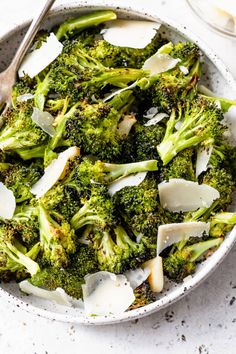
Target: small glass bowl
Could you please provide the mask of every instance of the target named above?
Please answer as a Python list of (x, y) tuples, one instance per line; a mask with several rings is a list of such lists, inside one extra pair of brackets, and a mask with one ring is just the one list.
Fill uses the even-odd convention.
[(232, 19), (224, 19), (210, 3), (210, 1), (206, 0), (186, 0), (188, 4), (192, 10), (202, 21), (213, 29), (219, 34), (232, 38), (232, 39), (236, 39), (236, 20), (234, 21), (232, 16)]

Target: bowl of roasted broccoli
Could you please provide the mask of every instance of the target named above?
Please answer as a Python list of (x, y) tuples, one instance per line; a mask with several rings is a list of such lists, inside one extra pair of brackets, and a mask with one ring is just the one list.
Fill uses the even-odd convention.
[[(236, 213), (234, 206), (234, 194), (236, 182), (235, 113), (236, 100), (232, 98), (236, 85), (231, 75), (217, 57), (198, 39), (188, 31), (166, 19), (161, 19), (138, 9), (119, 8), (108, 2), (106, 7), (93, 2), (92, 6), (64, 6), (53, 11), (36, 37), (32, 47), (18, 70), (18, 77), (12, 93), (12, 105), (1, 119), (0, 140), (0, 295), (31, 312), (59, 320), (78, 323), (103, 324), (133, 319), (155, 312), (180, 298), (203, 280), (222, 260), (233, 245), (235, 238)], [(10, 59), (28, 25), (24, 24), (1, 39), (2, 70)]]

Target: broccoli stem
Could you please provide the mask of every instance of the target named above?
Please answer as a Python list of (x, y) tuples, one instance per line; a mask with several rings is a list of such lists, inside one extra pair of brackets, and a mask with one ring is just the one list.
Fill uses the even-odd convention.
[(137, 244), (133, 241), (130, 238), (122, 226), (117, 226), (114, 230), (114, 231), (116, 235), (116, 242), (117, 246), (123, 249), (126, 249), (128, 245), (130, 248), (135, 249), (137, 248)]
[[(157, 150), (162, 160), (164, 165), (166, 165), (181, 151), (185, 149), (196, 145), (200, 143), (205, 140), (207, 134), (204, 134), (204, 130), (207, 126), (208, 122), (205, 115), (201, 110), (195, 115), (187, 114), (183, 122), (178, 130), (173, 133), (172, 132), (174, 128), (174, 124), (180, 120), (181, 116), (181, 109), (179, 115), (176, 119), (176, 114), (173, 110), (167, 125), (166, 132), (163, 141), (157, 146)], [(201, 126), (202, 134), (196, 134)]]
[(221, 212), (223, 213), (218, 213), (213, 216), (210, 223), (210, 234), (212, 237), (216, 237), (225, 236), (225, 233), (231, 230), (236, 223), (236, 213), (226, 212)]
[(50, 71), (49, 71), (42, 81), (38, 83), (37, 88), (34, 95), (34, 101), (35, 105), (38, 109), (43, 110), (44, 108), (46, 97), (49, 91), (50, 87), (50, 80), (51, 82), (50, 75)]
[(91, 14), (87, 14), (74, 19), (70, 19), (65, 22), (61, 24), (56, 33), (56, 36), (58, 40), (62, 39), (63, 37), (67, 37), (68, 33), (69, 35), (76, 31), (77, 32), (85, 29), (92, 26), (96, 26), (102, 23), (107, 21), (114, 20), (118, 17), (116, 15), (113, 11), (109, 10), (106, 10), (108, 11), (98, 11)]
[(214, 225), (218, 223), (230, 225), (235, 225), (236, 223), (236, 213), (228, 212), (223, 212), (221, 213), (215, 214), (211, 220), (211, 224)]
[(205, 252), (212, 248), (217, 247), (223, 242), (223, 238), (215, 238), (217, 239), (213, 239), (197, 243), (190, 246), (188, 246), (184, 249), (189, 251), (191, 255), (190, 260), (190, 262), (193, 262), (200, 258)]
[(22, 265), (23, 267), (27, 269), (31, 276), (35, 275), (40, 269), (39, 265), (33, 260), (28, 256), (32, 255), (35, 259), (39, 251), (39, 247), (38, 246), (33, 249), (26, 254), (24, 254), (9, 242), (0, 242), (0, 249), (1, 249), (8, 255), (9, 259), (13, 261), (18, 264)]
[[(100, 248), (102, 251), (101, 258), (102, 262), (104, 261), (103, 258), (104, 256), (109, 258), (110, 257), (115, 255), (115, 250), (114, 252), (115, 244), (110, 235), (107, 231), (104, 231), (103, 234), (101, 242)], [(100, 252), (98, 252), (98, 259), (99, 261), (99, 256)]]
[(16, 149), (17, 154), (24, 160), (27, 160), (35, 158), (43, 158), (45, 153), (46, 145), (41, 145), (39, 146), (33, 147), (29, 149), (21, 148), (23, 149)]
[(155, 171), (158, 169), (156, 160), (146, 160), (148, 161), (143, 161), (139, 162), (124, 164), (116, 164), (104, 163), (104, 172), (108, 172), (105, 178), (106, 181), (109, 182), (119, 178), (120, 177), (124, 177), (130, 174), (141, 172), (151, 171)]
[(97, 222), (103, 222), (103, 219), (93, 212), (93, 210), (90, 210), (90, 206), (88, 201), (76, 214), (75, 214), (71, 220), (71, 224), (74, 229), (77, 230), (83, 227), (83, 226), (93, 224)]
[(86, 82), (85, 81), (85, 86), (99, 86), (103, 87), (109, 84), (112, 85), (122, 88), (124, 88), (130, 83), (142, 78), (145, 74), (145, 71), (141, 70), (142, 69), (124, 68), (115, 68), (108, 70), (108, 71), (93, 77), (90, 81)]

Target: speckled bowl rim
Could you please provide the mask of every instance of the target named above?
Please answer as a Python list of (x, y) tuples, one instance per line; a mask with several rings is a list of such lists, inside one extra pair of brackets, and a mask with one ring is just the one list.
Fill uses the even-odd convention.
[[(211, 274), (226, 256), (236, 241), (236, 228), (234, 228), (230, 234), (225, 240), (219, 248), (211, 257), (210, 261), (206, 264), (190, 279), (179, 287), (171, 291), (153, 303), (138, 309), (115, 315), (90, 317), (91, 316), (80, 316), (76, 317), (66, 314), (56, 313), (45, 309), (41, 309), (25, 302), (15, 296), (10, 294), (5, 290), (0, 287), (0, 296), (12, 304), (25, 310), (30, 313), (50, 319), (64, 322), (91, 325), (101, 325), (119, 323), (126, 321), (133, 320), (156, 312), (164, 308), (180, 299), (191, 291)], [(236, 83), (232, 75), (223, 63), (208, 46), (190, 30), (186, 27), (165, 16), (158, 17), (158, 12), (150, 11), (146, 8), (139, 5), (131, 6), (127, 6), (123, 0), (119, 2), (119, 7), (115, 1), (102, 1), (92, 0), (81, 2), (72, 2), (68, 4), (61, 5), (52, 10), (49, 16), (57, 14), (62, 14), (66, 11), (82, 8), (88, 10), (92, 10), (109, 8), (118, 11), (124, 11), (132, 16), (141, 16), (151, 20), (162, 22), (166, 26), (188, 39), (197, 43), (206, 56), (213, 62), (218, 70), (236, 95)], [(14, 33), (21, 30), (29, 24), (29, 20), (17, 26), (0, 38), (0, 44), (8, 39)]]

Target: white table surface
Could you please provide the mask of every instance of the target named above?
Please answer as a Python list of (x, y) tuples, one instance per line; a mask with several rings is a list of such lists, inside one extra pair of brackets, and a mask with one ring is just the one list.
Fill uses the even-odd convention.
[[(193, 292), (180, 301), (164, 310), (143, 319), (118, 325), (113, 325), (98, 327), (86, 327), (52, 321), (32, 315), (8, 304), (0, 297), (0, 354), (75, 354), (79, 353), (118, 354), (155, 354), (236, 354), (236, 246), (228, 256), (213, 274), (200, 286)], [(212, 32), (194, 17), (188, 8), (184, 0), (145, 0), (145, 6), (185, 24), (207, 42), (223, 60), (236, 77), (236, 42), (223, 38)], [(0, 0), (0, 37), (16, 24), (33, 15), (36, 1), (30, 0)], [(126, 0), (125, 4), (144, 4), (142, 0)], [(44, 0), (38, 0), (37, 7)], [(122, 0), (116, 0), (118, 5)], [(57, 1), (56, 5), (64, 2)]]

